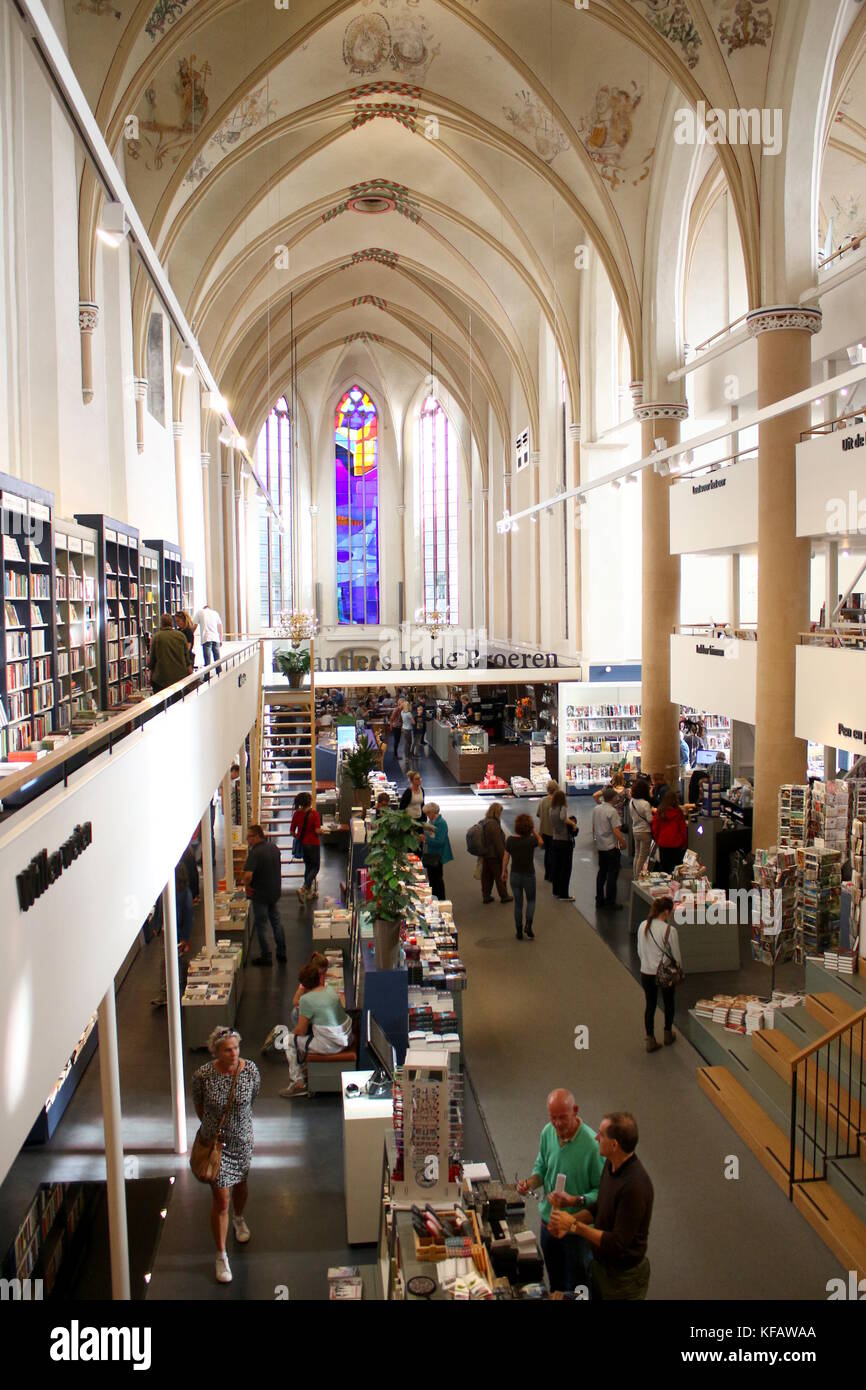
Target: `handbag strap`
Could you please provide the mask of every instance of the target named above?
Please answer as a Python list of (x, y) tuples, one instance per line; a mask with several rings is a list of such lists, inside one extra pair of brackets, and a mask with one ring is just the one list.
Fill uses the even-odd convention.
[(654, 943), (660, 951), (663, 956), (668, 956), (676, 965), (676, 960), (667, 945), (670, 933), (670, 923), (666, 924), (666, 930), (663, 944), (659, 945), (648, 921), (647, 928)]
[(222, 1128), (231, 1105), (240, 1068), (240, 1057), (233, 1076), (232, 1082), (226, 1104), (220, 1116), (216, 1133), (216, 1137), (220, 1136)]

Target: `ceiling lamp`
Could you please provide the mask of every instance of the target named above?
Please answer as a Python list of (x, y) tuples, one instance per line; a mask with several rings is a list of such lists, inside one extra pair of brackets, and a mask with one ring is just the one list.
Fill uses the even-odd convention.
[(289, 610), (279, 613), (276, 636), (282, 639), (288, 639), (293, 648), (297, 649), (305, 641), (312, 641), (318, 632), (318, 617), (313, 610)]
[(235, 447), (239, 452), (247, 452), (247, 443), (245, 437), (238, 435), (235, 442)]
[(415, 615), (415, 623), (417, 627), (427, 632), (434, 642), (437, 638), (442, 629), (449, 626), (449, 610), (447, 606), (443, 610), (419, 608)]
[(121, 202), (107, 201), (104, 205), (100, 222), (97, 227), (97, 235), (104, 243), (115, 248), (119, 247), (128, 234), (129, 228), (124, 207)]
[(177, 371), (182, 375), (187, 376), (191, 375), (195, 367), (195, 357), (192, 348), (185, 345), (181, 351), (177, 366)]

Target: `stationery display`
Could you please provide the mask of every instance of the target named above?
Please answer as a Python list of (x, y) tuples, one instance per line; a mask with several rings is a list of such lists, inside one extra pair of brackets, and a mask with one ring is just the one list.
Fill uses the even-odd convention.
[(840, 931), (842, 854), (840, 850), (813, 846), (798, 852), (800, 861), (798, 878), (795, 935), (795, 959), (801, 964), (806, 957), (838, 947)]
[(809, 842), (822, 842), (827, 849), (839, 851), (842, 861), (846, 857), (848, 850), (849, 822), (849, 783), (842, 781), (827, 782), (817, 781), (812, 784)]
[(792, 959), (794, 955), (797, 894), (798, 856), (795, 848), (774, 848), (769, 850), (757, 849), (754, 854), (754, 885), (759, 891), (758, 901), (754, 904), (750, 946), (753, 959), (767, 965)]
[(786, 785), (779, 787), (778, 800), (778, 827), (777, 842), (779, 847), (806, 845), (808, 837), (810, 822), (810, 789), (808, 785)]

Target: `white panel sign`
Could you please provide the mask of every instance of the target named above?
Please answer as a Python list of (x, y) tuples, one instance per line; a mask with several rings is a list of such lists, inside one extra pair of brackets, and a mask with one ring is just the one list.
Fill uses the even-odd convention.
[(674, 703), (716, 712), (745, 723), (754, 724), (756, 717), (756, 684), (758, 643), (754, 641), (727, 638), (718, 640), (705, 636), (698, 637), (675, 634), (671, 637), (671, 698)]
[(670, 493), (670, 548), (672, 554), (695, 553), (713, 550), (739, 549), (758, 543), (758, 459), (749, 459), (705, 476), (681, 480), (672, 485)]
[(795, 733), (797, 737), (862, 755), (866, 753), (866, 651), (810, 646), (799, 646), (796, 650), (796, 682)]
[(796, 446), (797, 534), (801, 536), (833, 536), (844, 538), (860, 533), (866, 535), (866, 425), (859, 425), (846, 430), (817, 436)]

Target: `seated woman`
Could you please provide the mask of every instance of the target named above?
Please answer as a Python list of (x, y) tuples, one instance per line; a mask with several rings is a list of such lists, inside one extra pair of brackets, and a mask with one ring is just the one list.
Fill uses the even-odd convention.
[(301, 991), (298, 1000), (298, 1020), (292, 1035), (287, 1041), (286, 1054), (291, 1080), (290, 1086), (279, 1093), (283, 1098), (294, 1098), (308, 1094), (303, 1062), (312, 1043), (315, 1053), (335, 1053), (343, 1051), (349, 1044), (352, 1028), (351, 1021), (334, 990), (324, 982), (325, 977), (318, 964), (311, 961), (298, 972)]

